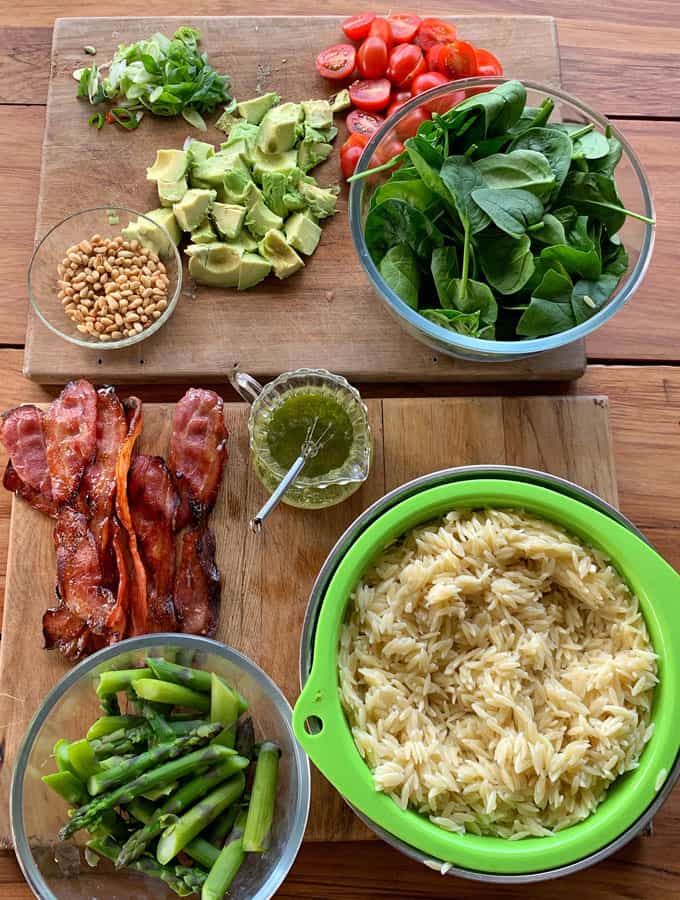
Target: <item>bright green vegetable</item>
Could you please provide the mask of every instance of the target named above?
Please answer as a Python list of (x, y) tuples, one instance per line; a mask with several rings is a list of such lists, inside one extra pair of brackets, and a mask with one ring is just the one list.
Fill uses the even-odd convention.
[(270, 829), (272, 824), (276, 797), (280, 751), (276, 744), (269, 742), (262, 742), (259, 751), (243, 837), (243, 849), (247, 852), (262, 852), (267, 849)]
[(247, 816), (247, 812), (243, 809), (238, 816), (232, 834), (220, 853), (218, 858), (213, 865), (202, 887), (201, 900), (222, 900), (229, 889), (245, 858), (243, 839)]
[(68, 747), (68, 755), (71, 767), (77, 777), (83, 781), (85, 781), (99, 771), (99, 767), (91, 745), (86, 739), (83, 739), (72, 743)]
[(156, 678), (163, 681), (175, 683), (199, 692), (210, 693), (211, 687), (211, 673), (186, 666), (178, 665), (163, 658), (154, 658), (148, 657), (146, 662)]
[(222, 848), (233, 827), (241, 808), (237, 805), (233, 804), (218, 818), (213, 823), (209, 831), (208, 836), (211, 843), (218, 848)]
[(99, 698), (105, 698), (118, 693), (129, 690), (133, 682), (137, 679), (151, 677), (152, 673), (149, 669), (141, 669), (119, 670), (113, 670), (106, 672), (100, 674), (96, 691)]
[(123, 716), (104, 716), (99, 718), (91, 725), (86, 734), (88, 740), (105, 737), (122, 729), (126, 729), (140, 725), (144, 723), (143, 718), (136, 716), (125, 715)]
[(210, 721), (220, 723), (225, 727), (213, 741), (230, 747), (234, 747), (236, 732), (236, 722), (240, 713), (240, 707), (238, 697), (216, 674), (212, 673), (210, 708)]
[(150, 701), (193, 708), (206, 713), (210, 706), (209, 700), (202, 694), (180, 685), (150, 678), (137, 680), (133, 684), (133, 689), (137, 696)]
[(71, 805), (79, 805), (85, 801), (87, 796), (83, 783), (70, 772), (66, 771), (61, 771), (42, 776), (41, 780), (62, 797)]
[[(158, 878), (168, 885), (177, 895), (182, 897), (189, 896), (196, 892), (198, 881), (202, 884), (206, 874), (194, 869), (189, 877), (184, 867), (171, 867), (163, 866), (150, 856), (145, 856), (132, 862), (128, 868), (142, 873), (148, 876)], [(97, 855), (110, 860), (115, 860), (120, 850), (119, 844), (111, 837), (98, 837), (88, 841), (86, 846)]]

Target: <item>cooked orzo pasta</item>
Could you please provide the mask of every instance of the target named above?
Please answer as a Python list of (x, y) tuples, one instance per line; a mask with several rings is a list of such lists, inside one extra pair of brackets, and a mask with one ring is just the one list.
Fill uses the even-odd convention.
[(356, 745), (373, 772), (375, 788), (391, 795), (403, 807), (412, 806), (444, 829), (515, 838), (547, 835), (580, 821), (594, 811), (617, 776), (635, 767), (654, 726), (648, 724), (656, 679), (656, 660), (636, 598), (606, 558), (553, 524), (518, 511), (456, 511), (412, 531), (384, 551), (355, 589), (342, 633), (339, 660), (340, 692)]

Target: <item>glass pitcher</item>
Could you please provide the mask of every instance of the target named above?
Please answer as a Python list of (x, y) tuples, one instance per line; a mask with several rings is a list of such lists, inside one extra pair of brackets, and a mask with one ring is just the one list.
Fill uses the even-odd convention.
[(311, 391), (336, 402), (347, 415), (352, 427), (352, 439), (346, 460), (338, 467), (316, 476), (305, 476), (304, 469), (283, 496), (283, 502), (296, 507), (310, 509), (329, 507), (343, 501), (357, 490), (368, 477), (372, 451), (372, 440), (367, 409), (358, 392), (346, 379), (322, 369), (303, 368), (281, 375), (264, 387), (247, 373), (236, 370), (230, 374), (229, 379), (233, 387), (251, 406), (248, 428), (252, 463), (261, 482), (271, 494), (287, 472), (287, 468), (279, 464), (272, 454), (268, 438), (273, 414), (296, 393), (307, 394)]

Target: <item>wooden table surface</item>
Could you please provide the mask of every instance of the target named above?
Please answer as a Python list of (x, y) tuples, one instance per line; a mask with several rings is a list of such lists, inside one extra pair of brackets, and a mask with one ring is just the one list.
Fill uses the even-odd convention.
[[(680, 280), (680, 11), (677, 0), (543, 0), (458, 0), (454, 8), (444, 0), (431, 0), (413, 11), (424, 13), (552, 14), (557, 18), (564, 87), (612, 118), (628, 136), (641, 159), (654, 189), (659, 225), (654, 259), (643, 286), (630, 305), (588, 341), (589, 366), (585, 376), (573, 385), (395, 386), (367, 385), (366, 396), (437, 394), (600, 393), (609, 394), (621, 507), (673, 565), (680, 568), (680, 319), (676, 312)], [(48, 399), (53, 393), (26, 380), (21, 373), (27, 304), (25, 273), (33, 242), (52, 25), (55, 16), (161, 14), (182, 15), (186, 6), (154, 0), (142, 8), (131, 0), (93, 7), (87, 0), (26, 0), (0, 4), (0, 175), (2, 220), (0, 318), (0, 409), (22, 401)], [(527, 888), (485, 886), (437, 875), (378, 842), (362, 844), (305, 844), (279, 898), (340, 898), (352, 900), (379, 898), (553, 898), (675, 898), (680, 896), (680, 787), (655, 820), (653, 837), (640, 838), (605, 863), (572, 877)], [(31, 896), (10, 851), (0, 852), (0, 898), (14, 900)], [(244, 0), (221, 4), (195, 0), (191, 14), (248, 14), (256, 10)], [(10, 500), (0, 493), (0, 588), (4, 588)], [(270, 0), (265, 9), (271, 14), (303, 14), (311, 8), (300, 0)], [(136, 388), (144, 399), (178, 399), (185, 387)], [(317, 12), (349, 14), (361, 9), (354, 1), (338, 0)], [(302, 48), (312, 65), (315, 48)]]

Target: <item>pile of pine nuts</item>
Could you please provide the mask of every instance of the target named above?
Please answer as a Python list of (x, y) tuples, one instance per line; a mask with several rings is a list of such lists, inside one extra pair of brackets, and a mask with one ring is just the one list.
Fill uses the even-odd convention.
[(162, 315), (168, 304), (169, 280), (165, 266), (153, 251), (141, 245), (137, 240), (127, 241), (120, 236), (109, 240), (96, 234), (90, 238), (70, 247), (58, 268), (58, 297), (66, 313), (81, 333), (103, 342), (120, 340), (140, 333)]

